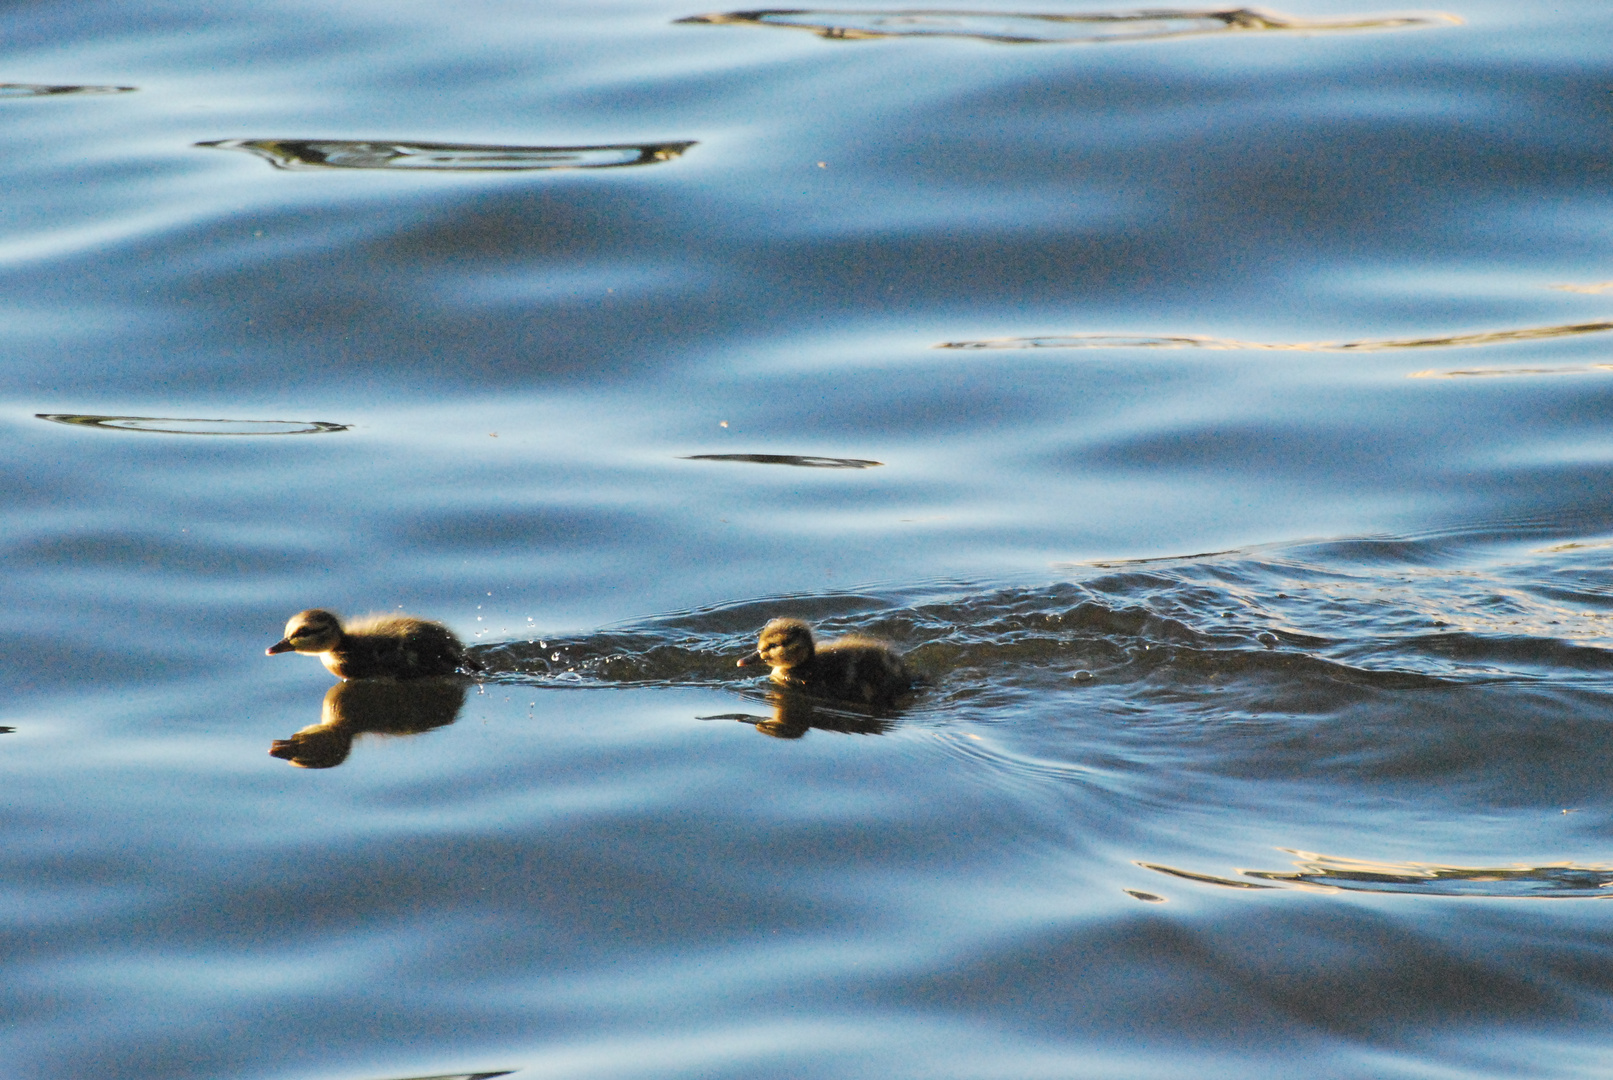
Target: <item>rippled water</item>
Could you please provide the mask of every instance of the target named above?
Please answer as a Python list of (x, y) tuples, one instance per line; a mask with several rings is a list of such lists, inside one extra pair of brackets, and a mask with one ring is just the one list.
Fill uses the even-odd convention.
[[(1613, 760), (1613, 332), (1608, 171), (1613, 142), (1613, 12), (1601, 4), (1132, 9), (1093, 3), (713, 12), (648, 0), (608, 4), (32, 6), (11, 11), (0, 115), (4, 544), (0, 1073), (21, 1078), (808, 1077), (1599, 1077), (1613, 1008), (1609, 762)], [(309, 657), (263, 655), (293, 611), (414, 611), (454, 627), (482, 671), (448, 678), (338, 683)], [(887, 709), (785, 694), (735, 663), (776, 615), (895, 642), (921, 685)]]

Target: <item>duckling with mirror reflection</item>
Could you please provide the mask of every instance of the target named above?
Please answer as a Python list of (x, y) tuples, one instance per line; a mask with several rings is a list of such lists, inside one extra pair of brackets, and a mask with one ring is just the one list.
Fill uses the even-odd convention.
[(273, 741), (269, 754), (302, 768), (318, 769), (338, 766), (348, 758), (355, 737), (368, 733), (400, 736), (417, 734), (454, 723), (466, 697), (466, 680), (451, 676), (396, 681), (388, 679), (362, 679), (340, 682), (326, 691), (319, 723), (300, 730), (287, 739)]
[(913, 679), (902, 657), (885, 641), (855, 635), (818, 645), (809, 626), (797, 618), (773, 618), (760, 633), (757, 651), (737, 661), (740, 667), (762, 663), (770, 666), (772, 682), (818, 697), (873, 706), (889, 705), (913, 687)]
[(283, 639), (266, 649), (268, 656), (289, 651), (319, 656), (325, 667), (340, 679), (388, 678), (411, 679), (451, 675), (463, 668), (479, 671), (481, 666), (466, 657), (462, 643), (442, 624), (403, 614), (380, 614), (363, 617), (344, 628), (337, 616), (326, 610), (308, 609), (293, 616), (286, 625)]
[(773, 691), (768, 694), (766, 700), (774, 708), (771, 716), (760, 716), (747, 713), (727, 713), (695, 717), (702, 721), (732, 720), (753, 725), (758, 732), (773, 738), (789, 740), (802, 738), (810, 729), (848, 734), (880, 735), (888, 733), (896, 721), (886, 716), (829, 708), (819, 708), (812, 700), (793, 693)]

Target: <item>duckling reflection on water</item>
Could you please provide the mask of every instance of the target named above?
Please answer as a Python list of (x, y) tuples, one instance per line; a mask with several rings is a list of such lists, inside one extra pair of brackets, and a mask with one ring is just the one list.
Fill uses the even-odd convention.
[(696, 717), (700, 720), (732, 720), (753, 725), (758, 732), (773, 738), (790, 740), (802, 738), (810, 730), (854, 734), (876, 735), (889, 733), (896, 722), (888, 716), (857, 714), (836, 710), (820, 710), (808, 699), (796, 694), (774, 692), (768, 693), (767, 700), (774, 710), (770, 717), (741, 713), (720, 714)]
[(268, 753), (303, 768), (327, 768), (339, 765), (348, 757), (354, 739), (361, 734), (411, 735), (454, 723), (466, 696), (466, 680), (449, 676), (405, 681), (367, 679), (339, 682), (325, 693), (320, 722), (298, 731), (288, 739), (274, 741)]
[(859, 636), (850, 636), (818, 646), (808, 625), (799, 619), (780, 618), (770, 621), (760, 634), (757, 651), (737, 661), (740, 667), (764, 662), (772, 668), (770, 680), (783, 686), (799, 689), (815, 696), (870, 705), (888, 704), (913, 687), (913, 680), (901, 656), (886, 642)]
[(481, 666), (466, 658), (463, 646), (454, 634), (441, 624), (402, 614), (367, 615), (344, 628), (336, 616), (326, 610), (310, 609), (293, 616), (286, 625), (284, 638), (266, 650), (269, 655), (290, 651), (319, 656), (326, 668), (340, 679), (383, 678), (407, 679), (449, 675), (463, 667), (479, 671)]

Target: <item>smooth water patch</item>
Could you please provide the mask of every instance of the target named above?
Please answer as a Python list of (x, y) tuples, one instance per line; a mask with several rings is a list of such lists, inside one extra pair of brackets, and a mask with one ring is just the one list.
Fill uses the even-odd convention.
[(627, 145), (579, 146), (520, 146), (442, 143), (410, 141), (294, 140), (282, 139), (231, 139), (195, 143), (197, 147), (244, 151), (260, 157), (279, 169), (379, 169), (413, 171), (508, 171), (613, 168), (656, 164), (674, 160), (696, 144), (695, 140)]
[(99, 95), (129, 93), (139, 89), (132, 86), (98, 85), (56, 85), (46, 84), (0, 83), (0, 99), (48, 96), (79, 95)]
[(82, 414), (56, 414), (40, 413), (35, 418), (63, 424), (109, 430), (145, 432), (167, 434), (223, 436), (250, 436), (318, 434), (349, 431), (350, 425), (321, 421), (249, 420), (143, 417)]
[(1372, 352), (1428, 348), (1464, 348), (1529, 341), (1574, 337), (1613, 330), (1613, 321), (1601, 320), (1589, 322), (1409, 338), (1306, 342), (1257, 342), (1198, 335), (1147, 335), (1079, 334), (963, 340), (937, 343), (933, 348), (960, 350), (1002, 349), (1072, 349), (1127, 348), (1286, 351), (1337, 353), (1348, 352)]
[[(1608, 359), (1602, 334), (1446, 353), (928, 351), (936, 340), (1078, 330), (1189, 331), (1268, 343), (1387, 339), (1604, 319), (1598, 298), (1538, 287), (1607, 278), (1607, 5), (1464, 6), (1474, 29), (1446, 34), (1226, 33), (1131, 44), (1017, 47), (961, 38), (811, 41), (811, 28), (670, 25), (695, 4), (417, 6), (89, 8), (45, 0), (14, 12), (16, 77), (139, 83), (140, 95), (10, 101), (7, 304), (33, 322), (8, 340), (6, 706), (0, 749), (9, 843), (0, 852), (2, 1073), (109, 1080), (372, 1080), (517, 1068), (523, 1076), (890, 1077), (1597, 1075), (1613, 1000), (1607, 908), (1517, 901), (1554, 871), (1607, 867), (1613, 670), (1606, 378), (1404, 380), (1412, 368), (1553, 368)], [(688, 134), (703, 144), (668, 170), (549, 173), (280, 172), (191, 145), (250, 133), (584, 147)], [(498, 671), (481, 686), (336, 687), (313, 660), (276, 667), (258, 639), (306, 605), (417, 610), (450, 621)], [(777, 614), (894, 640), (928, 682), (888, 716), (784, 697), (733, 664)], [(343, 440), (97, 436), (28, 418), (74, 402), (162, 417), (348, 416)], [(704, 453), (886, 462), (882, 468), (677, 459)], [(1240, 874), (1306, 872), (1279, 851), (1333, 852), (1309, 884)], [(1383, 895), (1352, 859), (1401, 889), (1492, 889), (1506, 895)], [(1198, 870), (1266, 888), (1214, 888), (1137, 864)], [(981, 22), (964, 29), (1058, 34), (1075, 24)], [(1148, 4), (1058, 1), (1061, 13)]]
[(682, 456), (682, 460), (732, 462), (814, 468), (861, 469), (882, 466), (883, 462), (864, 459), (820, 457), (805, 455), (740, 453), (736, 454), (699, 454)]
[(1461, 24), (1460, 17), (1444, 13), (1334, 18), (1302, 18), (1258, 9), (1241, 8), (1220, 10), (1177, 10), (1163, 9), (1081, 14), (990, 12), (949, 9), (874, 10), (766, 9), (697, 15), (675, 20), (685, 24), (738, 24), (803, 29), (828, 39), (851, 40), (898, 37), (963, 37), (1008, 44), (1125, 42), (1190, 37), (1231, 32), (1268, 31), (1306, 32), (1393, 29)]

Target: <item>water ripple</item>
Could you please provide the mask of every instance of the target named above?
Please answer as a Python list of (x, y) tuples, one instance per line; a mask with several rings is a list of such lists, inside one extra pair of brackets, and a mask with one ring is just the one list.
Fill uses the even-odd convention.
[(1330, 342), (1258, 342), (1199, 335), (1147, 335), (1079, 334), (966, 340), (937, 343), (934, 348), (960, 350), (999, 349), (1077, 349), (1126, 348), (1283, 351), (1316, 352), (1370, 352), (1428, 348), (1460, 348), (1577, 336), (1613, 330), (1613, 321), (1600, 320), (1591, 322), (1397, 339), (1372, 339)]
[(418, 171), (516, 171), (627, 167), (662, 163), (676, 158), (696, 143), (692, 141), (592, 146), (520, 146), (375, 140), (371, 141), (270, 139), (230, 139), (195, 143), (197, 147), (245, 151), (260, 157), (279, 169), (316, 169), (325, 168)]
[(1540, 865), (1516, 864), (1499, 867), (1465, 867), (1416, 862), (1384, 863), (1327, 856), (1299, 851), (1288, 852), (1299, 857), (1295, 871), (1237, 871), (1245, 877), (1279, 884), (1265, 885), (1143, 862), (1137, 864), (1151, 870), (1192, 881), (1239, 889), (1267, 889), (1287, 886), (1325, 890), (1419, 895), (1503, 898), (1613, 898), (1613, 868), (1602, 866), (1582, 866), (1569, 862)]
[(136, 91), (137, 87), (106, 85), (67, 85), (8, 83), (0, 83), (0, 99), (47, 96), (80, 95), (101, 95), (127, 93)]
[(142, 417), (81, 414), (35, 414), (36, 418), (63, 424), (112, 430), (173, 434), (218, 436), (251, 436), (317, 434), (347, 431), (350, 425), (320, 421), (249, 420)]
[(1393, 29), (1461, 24), (1459, 17), (1442, 13), (1359, 18), (1311, 19), (1248, 8), (1212, 10), (1164, 9), (1078, 14), (990, 12), (948, 9), (858, 10), (765, 9), (696, 15), (674, 20), (679, 23), (712, 25), (731, 24), (767, 26), (806, 30), (829, 40), (856, 40), (908, 36), (968, 38), (1008, 44), (1124, 42), (1189, 37), (1231, 32), (1270, 31), (1306, 32)]
[(817, 468), (848, 469), (861, 469), (882, 466), (882, 462), (873, 460), (794, 455), (764, 454), (706, 454), (686, 455), (681, 460), (733, 462)]
[(1001, 697), (1084, 686), (1131, 687), (1131, 693), (1202, 701), (1206, 684), (1254, 701), (1278, 687), (1384, 692), (1547, 679), (1559, 687), (1577, 678), (1599, 685), (1613, 673), (1613, 575), (1598, 562), (1592, 545), (1560, 545), (1487, 570), (1441, 562), (1442, 536), (1418, 540), (1369, 540), (1212, 554), (1171, 561), (1070, 565), (1076, 580), (1034, 587), (983, 589), (937, 586), (906, 594), (836, 594), (765, 599), (673, 614), (583, 636), (480, 644), (475, 653), (495, 679), (551, 685), (743, 685), (751, 678), (734, 667), (764, 623), (780, 614), (806, 618), (824, 637), (865, 634), (894, 641), (929, 687), (929, 700), (980, 705)]

